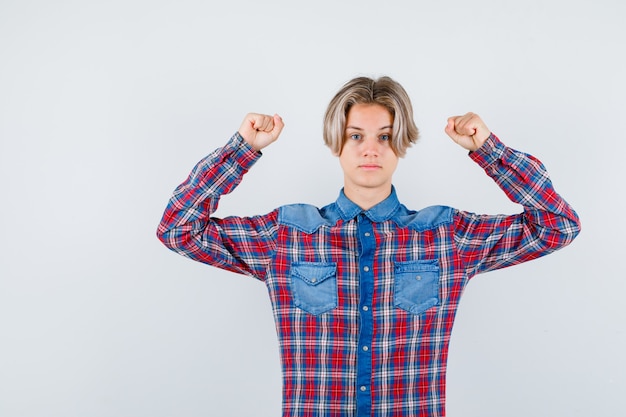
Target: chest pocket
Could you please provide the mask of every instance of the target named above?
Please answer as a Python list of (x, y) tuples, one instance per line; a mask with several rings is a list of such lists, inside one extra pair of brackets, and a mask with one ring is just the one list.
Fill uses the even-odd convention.
[(306, 262), (297, 262), (292, 265), (290, 274), (291, 286), (293, 295), (294, 303), (297, 307), (313, 315), (318, 315), (331, 310), (337, 307), (338, 300), (337, 289), (336, 264), (332, 263)]
[(426, 260), (422, 261), (416, 261), (396, 263), (395, 267), (394, 286), (394, 302), (395, 306), (414, 314), (420, 314), (430, 308), (439, 305), (440, 301), (439, 294), (439, 278), (440, 274), (437, 260)]

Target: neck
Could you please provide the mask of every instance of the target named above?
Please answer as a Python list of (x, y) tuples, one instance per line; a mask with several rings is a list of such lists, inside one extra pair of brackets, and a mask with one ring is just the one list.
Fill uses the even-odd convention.
[(344, 185), (344, 193), (348, 199), (349, 199), (364, 210), (368, 210), (386, 199), (391, 193), (391, 186), (384, 188), (373, 188), (359, 187)]

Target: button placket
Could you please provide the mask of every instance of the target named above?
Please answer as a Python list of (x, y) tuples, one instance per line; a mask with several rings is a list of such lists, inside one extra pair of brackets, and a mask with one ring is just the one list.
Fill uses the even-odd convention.
[(373, 311), (374, 273), (374, 265), (376, 246), (376, 241), (374, 237), (373, 224), (364, 214), (358, 218), (357, 226), (360, 246), (359, 247), (359, 313), (361, 326), (358, 338), (357, 365), (357, 374), (356, 383), (358, 388), (357, 395), (357, 417), (370, 416), (372, 400), (371, 388), (372, 372), (372, 356), (371, 352), (373, 336)]

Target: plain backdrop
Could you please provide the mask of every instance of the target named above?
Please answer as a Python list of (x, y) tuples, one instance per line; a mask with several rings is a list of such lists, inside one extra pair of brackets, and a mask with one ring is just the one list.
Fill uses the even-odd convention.
[(267, 292), (262, 283), (187, 260), (163, 248), (154, 235), (169, 196), (198, 160), (227, 141), (247, 112), (280, 113), (287, 123), (280, 140), (270, 146), (236, 191), (223, 199), (217, 216), (261, 214), (285, 203), (305, 202), (322, 206), (335, 199), (343, 182), (339, 164), (321, 142), (322, 113), (334, 93), (351, 77), (389, 75), (401, 82), (412, 97), (421, 138), (401, 163), (394, 180), (401, 201), (413, 210), (437, 203), (483, 213), (511, 213), (520, 211), (443, 131), (447, 116), (474, 111), (506, 144), (539, 157), (547, 166), (558, 191), (575, 207), (582, 220), (583, 232), (571, 246), (545, 258), (475, 278), (467, 288), (453, 333), (448, 372), (448, 413), (449, 417), (620, 415), (626, 407), (624, 220), (624, 161), (626, 3), (620, 0), (330, 1), (179, 1), (139, 0), (86, 1), (0, 0), (0, 417), (280, 416), (281, 381), (277, 342)]

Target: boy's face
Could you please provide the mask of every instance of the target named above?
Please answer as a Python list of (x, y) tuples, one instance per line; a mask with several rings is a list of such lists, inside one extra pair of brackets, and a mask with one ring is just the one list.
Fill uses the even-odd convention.
[(339, 158), (344, 174), (344, 188), (348, 191), (389, 193), (391, 192), (392, 176), (398, 164), (398, 157), (394, 152), (390, 145), (393, 128), (393, 115), (384, 107), (377, 104), (354, 104), (348, 112), (346, 123), (344, 144)]

